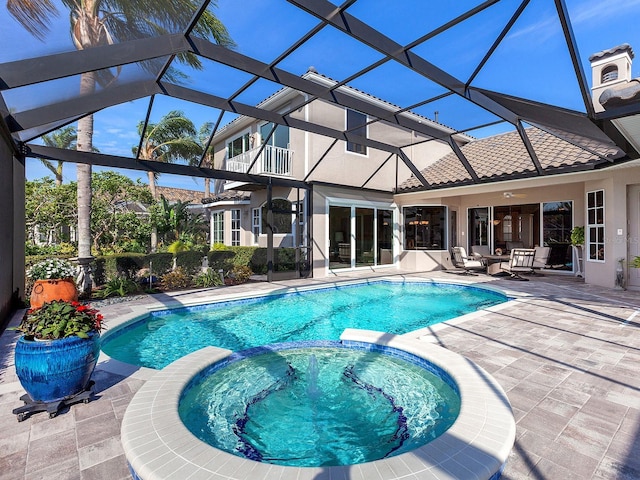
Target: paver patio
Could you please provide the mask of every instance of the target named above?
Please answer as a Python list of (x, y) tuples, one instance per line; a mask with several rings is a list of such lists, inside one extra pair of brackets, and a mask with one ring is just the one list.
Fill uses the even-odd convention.
[[(483, 276), (461, 277), (443, 272), (405, 275), (439, 279), (486, 282), (509, 291), (516, 297), (511, 305), (478, 318), (436, 329), (424, 338), (472, 359), (496, 378), (508, 394), (517, 424), (516, 441), (502, 479), (636, 479), (640, 478), (640, 321), (640, 297), (637, 292), (612, 290), (586, 285), (579, 279), (548, 274), (525, 283)], [(18, 423), (11, 410), (23, 404), (18, 399), (23, 393), (13, 367), (13, 345), (18, 335), (8, 330), (0, 338), (0, 479), (130, 479), (120, 441), (120, 424), (129, 401), (144, 382), (145, 375), (134, 370), (124, 376), (114, 374), (108, 363), (99, 364), (93, 377), (96, 382), (96, 398), (88, 404), (76, 404), (52, 419), (43, 412)], [(171, 295), (172, 300), (199, 298), (235, 291), (267, 290), (306, 284), (323, 284), (331, 279), (248, 284), (216, 290), (184, 292)], [(151, 304), (165, 301), (169, 296), (157, 296), (101, 307), (107, 320), (130, 309), (132, 305)], [(334, 280), (361, 277), (365, 274), (343, 273)], [(381, 270), (378, 275), (404, 275), (395, 270)]]

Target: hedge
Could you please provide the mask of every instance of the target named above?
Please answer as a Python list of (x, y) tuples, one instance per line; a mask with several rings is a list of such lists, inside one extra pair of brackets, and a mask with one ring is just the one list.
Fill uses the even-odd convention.
[[(267, 274), (267, 249), (263, 247), (237, 247), (225, 247), (225, 249), (217, 249), (209, 252), (208, 257), (209, 267), (217, 271), (221, 269), (226, 273), (230, 271), (234, 266), (247, 266), (256, 274)], [(295, 270), (296, 266), (295, 261), (295, 254), (296, 250), (293, 248), (279, 248), (274, 250), (274, 271), (288, 271)]]
[(202, 260), (205, 255), (200, 251), (195, 250), (193, 251), (188, 251), (178, 252), (176, 255), (176, 266), (183, 268), (185, 272), (189, 275), (195, 275), (201, 271), (202, 264)]
[(146, 255), (137, 253), (124, 253), (97, 257), (92, 264), (92, 269), (94, 280), (97, 285), (103, 285), (108, 281), (117, 277), (123, 277), (131, 280), (135, 279), (137, 274), (144, 266)]
[(148, 254), (144, 257), (146, 258), (144, 268), (150, 268), (153, 275), (159, 277), (173, 270), (173, 254), (165, 252), (163, 253), (156, 253)]

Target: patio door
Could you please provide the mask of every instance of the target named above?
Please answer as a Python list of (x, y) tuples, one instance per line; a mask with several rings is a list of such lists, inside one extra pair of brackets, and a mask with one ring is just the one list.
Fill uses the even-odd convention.
[[(636, 256), (640, 256), (640, 185), (634, 185), (629, 187), (628, 192), (628, 210), (629, 214), (628, 237), (628, 246), (627, 259), (630, 263)], [(627, 286), (636, 289), (640, 289), (640, 268), (628, 268), (628, 277)]]
[(394, 264), (393, 235), (394, 224), (393, 217), (393, 210), (367, 207), (329, 206), (329, 268), (336, 269)]
[(482, 208), (470, 208), (468, 212), (468, 242), (467, 249), (474, 245), (489, 245), (489, 207), (484, 207)]

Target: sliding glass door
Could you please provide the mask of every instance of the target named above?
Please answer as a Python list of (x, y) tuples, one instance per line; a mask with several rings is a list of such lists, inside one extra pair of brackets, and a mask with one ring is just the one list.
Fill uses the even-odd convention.
[(393, 210), (359, 207), (329, 206), (329, 265), (331, 269), (335, 269), (394, 264), (393, 243)]

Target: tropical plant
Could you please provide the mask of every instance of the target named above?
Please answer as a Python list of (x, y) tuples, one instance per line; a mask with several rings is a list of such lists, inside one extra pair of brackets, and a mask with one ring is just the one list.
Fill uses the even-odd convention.
[[(72, 41), (78, 50), (109, 45), (118, 42), (153, 37), (162, 34), (184, 31), (201, 5), (201, 0), (160, 0), (152, 2), (142, 2), (127, 0), (115, 0), (108, 2), (97, 0), (62, 0), (62, 4), (69, 10)], [(78, 232), (78, 256), (84, 272), (80, 293), (88, 296), (91, 289), (89, 260), (91, 256), (91, 165), (77, 164)], [(24, 28), (37, 38), (44, 40), (49, 29), (49, 18), (59, 13), (55, 4), (49, 0), (7, 0), (7, 10)], [(232, 46), (233, 42), (226, 29), (209, 10), (205, 10), (194, 26), (194, 33), (224, 46)], [(121, 67), (117, 67), (115, 75), (110, 69), (84, 72), (80, 76), (79, 96), (88, 96), (94, 93), (98, 86), (105, 87), (114, 81)], [(93, 113), (78, 120), (76, 150), (86, 152), (93, 152)], [(195, 54), (179, 54), (178, 60), (198, 69), (203, 67)], [(157, 59), (141, 63), (142, 67), (156, 75), (158, 69), (158, 63), (162, 64), (165, 60)], [(165, 74), (170, 80), (179, 78), (179, 74), (170, 68)]]
[(189, 211), (190, 202), (186, 202), (178, 201), (173, 204), (169, 204), (165, 197), (161, 196), (160, 202), (157, 203), (152, 211), (153, 218), (152, 223), (157, 229), (160, 238), (168, 242), (180, 241), (188, 247), (195, 244), (200, 240), (204, 240), (207, 226), (204, 216)]
[[(213, 166), (213, 149), (210, 145), (210, 139), (215, 125), (211, 122), (205, 122), (198, 131), (197, 140), (203, 152), (201, 162), (198, 166), (211, 169)], [(211, 180), (209, 177), (204, 177), (204, 198), (210, 198), (211, 194), (210, 188)]]
[(223, 280), (218, 272), (214, 271), (212, 268), (208, 268), (206, 271), (199, 274), (194, 277), (194, 284), (199, 287), (206, 288), (224, 285)]
[(192, 283), (191, 277), (180, 267), (179, 267), (174, 270), (162, 276), (160, 280), (160, 285), (163, 290), (173, 290), (177, 289), (188, 288)]
[[(145, 124), (145, 122), (138, 122), (138, 133), (143, 139), (140, 151), (137, 146), (132, 149), (134, 154), (144, 160), (150, 160), (160, 162), (171, 163), (181, 160), (185, 160), (192, 165), (201, 155), (201, 148), (195, 139), (196, 131), (194, 124), (179, 111), (171, 111), (156, 124)], [(154, 200), (158, 199), (156, 188), (156, 173), (148, 171), (149, 187)], [(156, 251), (158, 241), (156, 228), (154, 226), (151, 237), (151, 250)]]
[(237, 284), (241, 283), (245, 283), (249, 280), (253, 273), (250, 267), (243, 265), (235, 265), (229, 273), (229, 277), (234, 281), (232, 282)]
[(125, 277), (116, 277), (109, 280), (104, 286), (104, 287), (95, 294), (98, 298), (106, 298), (112, 296), (118, 296), (123, 297), (139, 291), (140, 289), (137, 283), (132, 280)]
[(174, 254), (181, 252), (188, 251), (188, 247), (185, 243), (180, 240), (177, 240), (171, 244), (167, 249), (168, 252)]
[(27, 337), (46, 340), (50, 340), (75, 336), (82, 338), (89, 338), (89, 334), (93, 332), (99, 333), (104, 327), (103, 322), (103, 316), (95, 309), (75, 301), (71, 302), (57, 300), (46, 303), (38, 309), (28, 310), (20, 325), (14, 329), (21, 332)]
[(585, 239), (585, 227), (583, 226), (577, 226), (572, 229), (570, 238), (571, 240), (571, 244), (576, 246), (580, 245), (584, 245)]
[[(75, 126), (67, 126), (62, 128), (41, 137), (46, 146), (55, 147), (63, 149), (75, 149), (77, 137)], [(56, 165), (51, 160), (42, 158), (40, 160), (46, 168), (54, 174), (55, 178), (56, 186), (62, 185), (63, 179), (63, 162), (58, 160)]]
[[(184, 160), (192, 164), (201, 157), (202, 149), (196, 139), (196, 129), (192, 121), (185, 117), (183, 112), (174, 110), (162, 117), (158, 123), (151, 123), (139, 122), (137, 127), (138, 133), (143, 139), (140, 150), (136, 145), (131, 151), (141, 159), (167, 163), (172, 163), (180, 160)], [(153, 198), (157, 200), (156, 185), (156, 173), (148, 171), (149, 185)]]
[(56, 258), (52, 258), (37, 263), (30, 267), (26, 273), (27, 278), (34, 280), (45, 279), (64, 279), (73, 278), (75, 274), (75, 268), (71, 263), (65, 260)]

